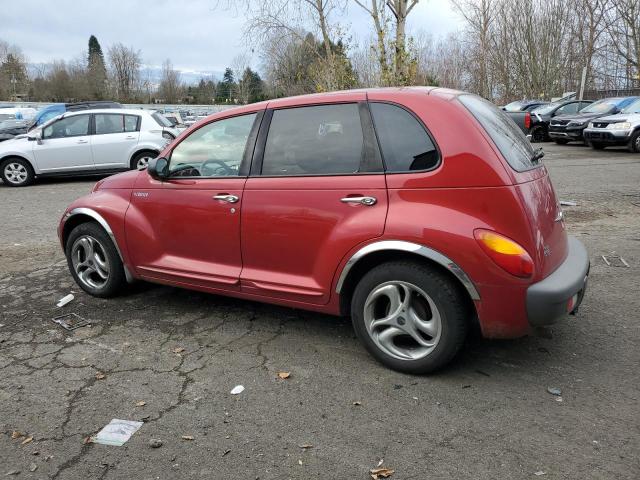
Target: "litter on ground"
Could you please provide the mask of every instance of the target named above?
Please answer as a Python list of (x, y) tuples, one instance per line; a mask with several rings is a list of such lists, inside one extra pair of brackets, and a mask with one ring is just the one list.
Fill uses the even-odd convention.
[(63, 307), (69, 303), (73, 300), (74, 300), (74, 296), (73, 294), (69, 294), (59, 300), (56, 306), (60, 308)]
[(74, 313), (67, 314), (55, 317), (51, 320), (55, 323), (59, 325), (63, 328), (70, 331), (84, 326), (90, 325), (90, 322), (79, 315)]
[(230, 393), (233, 395), (237, 395), (243, 392), (245, 388), (241, 385), (237, 385), (232, 389)]
[(110, 423), (108, 424), (92, 439), (93, 443), (116, 446), (121, 446), (128, 441), (131, 436), (143, 425), (143, 422), (116, 419), (112, 419)]

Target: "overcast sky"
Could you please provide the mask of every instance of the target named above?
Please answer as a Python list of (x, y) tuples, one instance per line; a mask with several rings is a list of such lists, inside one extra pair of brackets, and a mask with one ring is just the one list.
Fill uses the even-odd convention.
[[(175, 68), (184, 71), (222, 71), (231, 64), (233, 57), (251, 49), (243, 42), (243, 26), (245, 21), (241, 11), (226, 10), (218, 5), (228, 3), (224, 0), (46, 0), (0, 0), (0, 39), (19, 45), (30, 63), (46, 63), (56, 59), (68, 60), (80, 56), (87, 48), (88, 37), (92, 34), (96, 35), (105, 52), (110, 44), (120, 42), (140, 50), (145, 65), (158, 66), (167, 58), (171, 59)], [(461, 22), (451, 10), (448, 0), (421, 0), (410, 16), (409, 28), (413, 31), (421, 29), (436, 36), (457, 30)], [(340, 21), (357, 38), (365, 38), (371, 30), (370, 20), (360, 8), (353, 5)], [(259, 59), (256, 53), (253, 59), (254, 66), (259, 67)]]

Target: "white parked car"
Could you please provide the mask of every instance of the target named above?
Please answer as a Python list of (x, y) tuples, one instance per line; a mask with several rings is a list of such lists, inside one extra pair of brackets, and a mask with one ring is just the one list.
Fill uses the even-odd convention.
[(155, 111), (126, 109), (101, 109), (70, 112), (60, 115), (28, 133), (0, 143), (0, 175), (6, 186), (24, 186), (33, 182), (36, 177), (104, 174), (145, 167), (149, 159), (153, 158), (179, 134), (162, 115)]

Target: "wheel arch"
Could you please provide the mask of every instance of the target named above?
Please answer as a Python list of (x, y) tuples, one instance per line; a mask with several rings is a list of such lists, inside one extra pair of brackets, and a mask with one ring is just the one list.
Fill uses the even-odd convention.
[(60, 240), (63, 250), (66, 251), (66, 243), (71, 231), (79, 225), (90, 222), (96, 223), (102, 227), (111, 240), (124, 267), (126, 277), (128, 282), (132, 282), (132, 277), (129, 270), (126, 265), (125, 261), (112, 229), (104, 217), (94, 210), (89, 208), (81, 207), (79, 208), (74, 208), (65, 215), (64, 223), (60, 232)]
[(37, 174), (37, 171), (36, 166), (34, 161), (30, 159), (23, 155), (15, 153), (7, 153), (7, 154), (1, 157), (0, 160), (0, 165), (1, 165), (6, 161), (15, 158), (22, 160), (28, 163), (35, 174)]
[(480, 296), (474, 284), (465, 272), (453, 261), (441, 253), (428, 247), (415, 243), (403, 241), (386, 240), (367, 245), (352, 255), (343, 268), (337, 281), (335, 291), (340, 297), (340, 312), (344, 315), (349, 315), (352, 295), (358, 282), (369, 270), (382, 263), (390, 261), (408, 260), (423, 264), (435, 269), (446, 275), (453, 280), (468, 301), (468, 306), (477, 314), (474, 301), (480, 300)]
[(159, 149), (148, 146), (143, 146), (133, 151), (129, 158), (129, 165), (130, 167), (132, 163), (134, 158), (138, 155), (142, 153), (151, 153), (156, 155), (156, 156), (160, 154), (160, 150), (157, 150)]

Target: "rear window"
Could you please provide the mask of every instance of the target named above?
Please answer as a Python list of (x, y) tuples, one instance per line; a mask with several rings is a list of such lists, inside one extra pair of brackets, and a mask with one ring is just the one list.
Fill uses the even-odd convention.
[(151, 114), (154, 119), (159, 126), (163, 127), (173, 127), (173, 124), (168, 120), (161, 114), (158, 112), (154, 112)]
[(519, 127), (502, 111), (491, 103), (475, 95), (461, 95), (457, 98), (472, 114), (488, 134), (509, 164), (515, 171), (525, 171), (535, 168), (540, 165), (531, 161), (534, 154), (533, 147)]

